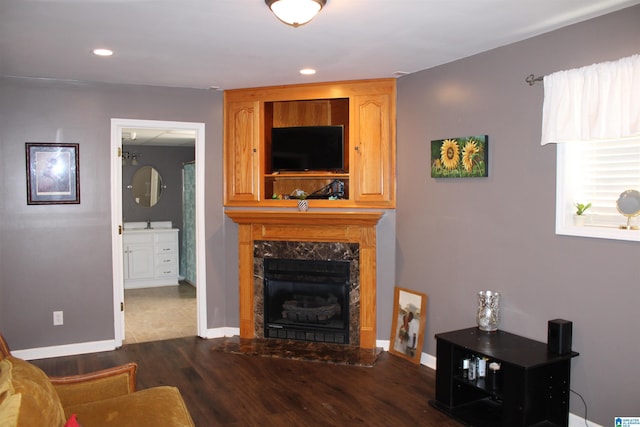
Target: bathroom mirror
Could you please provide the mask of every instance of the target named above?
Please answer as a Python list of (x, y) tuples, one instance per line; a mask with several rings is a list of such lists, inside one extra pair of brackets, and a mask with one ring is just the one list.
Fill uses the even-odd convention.
[(134, 201), (141, 207), (153, 207), (160, 199), (162, 191), (165, 187), (163, 185), (161, 176), (156, 169), (150, 166), (143, 166), (136, 171), (128, 188), (131, 190)]
[(627, 190), (621, 193), (616, 203), (618, 211), (623, 215), (627, 217), (627, 225), (621, 225), (620, 228), (630, 230), (637, 230), (639, 226), (633, 226), (630, 224), (631, 218), (640, 215), (640, 192), (636, 190)]

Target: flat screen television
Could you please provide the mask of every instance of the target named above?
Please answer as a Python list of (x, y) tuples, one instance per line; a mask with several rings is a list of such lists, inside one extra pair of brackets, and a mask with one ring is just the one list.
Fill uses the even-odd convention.
[(273, 128), (271, 143), (271, 163), (273, 172), (284, 171), (327, 171), (344, 172), (344, 126), (330, 126), (310, 126)]

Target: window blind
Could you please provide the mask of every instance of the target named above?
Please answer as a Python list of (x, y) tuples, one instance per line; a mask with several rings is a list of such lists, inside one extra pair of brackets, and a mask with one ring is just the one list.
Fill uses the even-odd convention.
[(616, 206), (619, 195), (624, 191), (630, 189), (640, 189), (640, 138), (612, 141), (602, 141), (574, 144), (570, 144), (568, 158), (577, 163), (576, 174), (573, 178), (574, 198), (580, 201), (593, 203), (589, 213), (592, 219), (592, 223), (600, 225), (618, 225), (624, 221)]

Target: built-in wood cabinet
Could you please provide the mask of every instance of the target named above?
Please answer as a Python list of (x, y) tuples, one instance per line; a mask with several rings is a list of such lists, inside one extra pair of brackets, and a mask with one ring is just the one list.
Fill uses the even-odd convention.
[(260, 103), (256, 101), (225, 102), (225, 159), (224, 163), (225, 173), (225, 202), (239, 204), (259, 202), (260, 176), (260, 139), (259, 135), (260, 123)]
[(391, 131), (391, 111), (392, 101), (389, 94), (374, 94), (355, 97), (354, 131), (356, 137), (353, 146), (352, 178), (355, 202), (359, 204), (374, 204), (387, 202), (393, 196), (395, 181), (394, 167), (395, 163), (395, 151)]
[[(225, 91), (224, 109), (224, 186), (226, 206), (294, 207), (297, 201), (285, 198), (298, 188), (311, 193), (337, 180), (344, 186), (344, 197), (336, 200), (318, 199), (309, 200), (310, 207), (362, 207), (395, 208), (395, 138), (396, 90), (394, 78), (343, 82), (242, 89)], [(273, 171), (271, 167), (271, 132), (274, 127), (312, 126), (337, 125), (344, 127), (344, 170), (332, 172), (316, 171), (290, 172)]]

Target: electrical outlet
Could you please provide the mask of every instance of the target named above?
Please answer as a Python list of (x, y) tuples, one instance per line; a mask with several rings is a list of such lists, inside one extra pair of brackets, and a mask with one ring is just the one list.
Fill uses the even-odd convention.
[(54, 311), (53, 314), (53, 324), (54, 326), (63, 325), (63, 311)]

